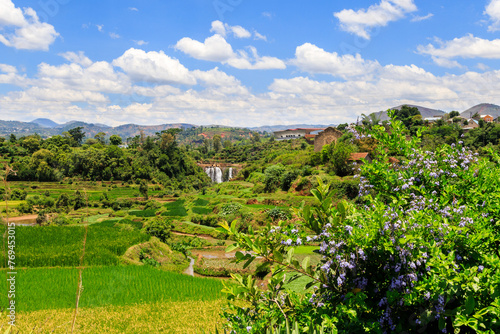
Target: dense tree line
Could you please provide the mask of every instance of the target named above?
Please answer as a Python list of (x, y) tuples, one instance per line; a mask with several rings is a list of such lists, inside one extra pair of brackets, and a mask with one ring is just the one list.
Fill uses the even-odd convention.
[(117, 136), (110, 136), (109, 145), (103, 136), (99, 134), (83, 143), (84, 134), (79, 127), (74, 131), (70, 130), (66, 135), (43, 139), (36, 135), (18, 138), (14, 136), (0, 142), (0, 154), (9, 161), (16, 174), (9, 177), (10, 180), (36, 181), (58, 181), (66, 177), (108, 181), (113, 180), (129, 181), (142, 179), (147, 180), (154, 180), (161, 183), (189, 184), (198, 189), (210, 182), (203, 172), (188, 155), (185, 150), (177, 145), (176, 136), (180, 130), (172, 129), (158, 133), (153, 137), (142, 137), (134, 144), (127, 148), (117, 146), (122, 140)]

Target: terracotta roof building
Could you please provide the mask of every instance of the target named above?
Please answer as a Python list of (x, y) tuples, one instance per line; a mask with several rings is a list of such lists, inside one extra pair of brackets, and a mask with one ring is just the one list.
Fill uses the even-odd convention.
[(285, 140), (303, 138), (307, 136), (305, 135), (311, 135), (311, 132), (315, 132), (317, 131), (324, 130), (321, 128), (298, 128), (294, 129), (290, 129), (278, 131), (275, 131), (274, 134), (276, 140)]
[(348, 161), (354, 161), (352, 162), (362, 163), (364, 158), (364, 161), (369, 163), (370, 162), (373, 160), (368, 152), (362, 152), (360, 153), (351, 153), (350, 158), (348, 158)]

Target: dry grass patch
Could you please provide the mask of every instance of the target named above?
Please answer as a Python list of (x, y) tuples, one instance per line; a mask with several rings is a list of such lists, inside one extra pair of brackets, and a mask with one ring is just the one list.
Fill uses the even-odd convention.
[[(214, 333), (216, 328), (221, 329), (224, 321), (219, 315), (226, 302), (225, 298), (212, 301), (163, 302), (150, 304), (141, 304), (130, 306), (110, 306), (95, 308), (83, 308), (79, 309), (76, 325), (75, 333), (84, 334), (107, 333), (105, 334), (140, 333)], [(15, 333), (63, 333), (70, 333), (74, 309), (64, 309), (62, 310), (45, 310), (26, 313), (22, 312), (18, 313)]]

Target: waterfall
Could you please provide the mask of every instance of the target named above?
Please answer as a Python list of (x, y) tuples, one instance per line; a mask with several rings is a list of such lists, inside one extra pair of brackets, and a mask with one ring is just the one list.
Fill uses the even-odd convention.
[(206, 167), (205, 169), (205, 173), (209, 176), (213, 183), (222, 183), (222, 170), (218, 167)]
[(223, 171), (220, 167), (210, 166), (212, 167), (205, 167), (204, 169), (205, 173), (209, 176), (213, 183), (219, 183), (226, 182), (232, 179), (236, 174), (237, 170), (233, 170), (233, 167), (225, 167)]
[(222, 171), (219, 167), (215, 167), (215, 177), (214, 182), (217, 183), (221, 183), (223, 182), (222, 177)]

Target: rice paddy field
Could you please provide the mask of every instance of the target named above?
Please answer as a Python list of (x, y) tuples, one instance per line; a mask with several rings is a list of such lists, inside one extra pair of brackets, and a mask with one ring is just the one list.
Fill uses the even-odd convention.
[[(166, 271), (148, 266), (105, 266), (84, 268), (82, 276), (83, 288), (80, 299), (79, 306), (83, 308), (87, 308), (157, 303), (196, 301), (212, 301), (224, 298), (221, 292), (223, 286), (221, 280), (194, 277)], [(22, 312), (74, 308), (79, 276), (79, 268), (31, 268), (17, 271), (16, 283), (17, 287), (17, 310)], [(3, 306), (7, 305), (7, 295), (0, 295), (0, 303)], [(7, 289), (6, 281), (1, 279), (3, 292)], [(5, 270), (1, 274), (5, 276)]]
[[(82, 276), (83, 288), (81, 292), (78, 315), (76, 319), (75, 333), (212, 333), (217, 328), (222, 328), (222, 320), (219, 315), (226, 302), (221, 292), (222, 284), (220, 280), (194, 277), (170, 272), (147, 266), (106, 266), (84, 268)], [(75, 311), (75, 299), (78, 286), (79, 268), (31, 268), (18, 271), (16, 282), (16, 299), (17, 315), (15, 333), (70, 333)], [(8, 302), (6, 295), (2, 294), (0, 304), (4, 309)], [(1, 291), (7, 291), (6, 280), (1, 280)], [(0, 275), (6, 274), (4, 269)]]
[[(216, 328), (222, 329), (222, 320), (219, 315), (220, 311), (225, 305), (226, 301), (219, 299), (208, 301), (196, 301), (162, 302), (122, 306), (110, 306), (90, 308), (80, 308), (76, 320), (75, 333), (86, 334), (107, 333), (105, 334), (142, 333), (146, 334), (153, 333), (198, 334), (205, 333), (214, 333)], [(50, 333), (63, 334), (70, 333), (74, 314), (74, 309), (45, 310), (30, 312), (19, 312), (16, 330), (20, 333)]]
[[(16, 230), (16, 264), (17, 268), (28, 267), (79, 266), (82, 253), (85, 230), (85, 226), (17, 226)], [(150, 236), (137, 230), (128, 230), (108, 226), (104, 223), (88, 226), (84, 265), (119, 265), (119, 258), (131, 246), (149, 240)], [(5, 267), (4, 254), (0, 251), (0, 266)], [(0, 232), (3, 233), (5, 226), (0, 226)]]
[[(118, 182), (90, 182), (65, 180), (65, 183), (10, 182), (8, 187), (26, 191), (28, 198), (35, 196), (48, 196), (55, 200), (63, 193), (73, 198), (77, 189), (84, 194), (88, 206), (77, 210), (71, 209), (65, 213), (71, 220), (71, 225), (51, 226), (16, 226), (16, 307), (17, 315), (15, 333), (70, 333), (75, 310), (80, 271), (82, 270), (82, 287), (74, 333), (214, 333), (216, 328), (221, 329), (224, 321), (219, 315), (226, 302), (221, 279), (194, 277), (167, 271), (171, 269), (163, 263), (158, 267), (143, 264), (138, 256), (142, 248), (155, 240), (141, 230), (145, 223), (156, 217), (172, 220), (173, 243), (197, 247), (201, 251), (220, 252), (230, 240), (224, 240), (223, 230), (215, 225), (207, 226), (193, 223), (192, 217), (217, 216), (226, 203), (239, 203), (239, 211), (226, 219), (241, 219), (248, 217), (266, 220), (266, 209), (290, 207), (287, 194), (273, 194), (274, 200), (262, 194), (251, 194), (252, 183), (239, 181), (218, 185), (203, 194), (166, 195), (150, 185), (149, 196), (156, 204), (148, 207), (138, 191), (138, 185)], [(222, 255), (217, 258), (199, 258), (194, 248), (190, 256), (198, 258), (193, 271), (208, 276), (228, 276), (230, 272), (239, 272), (241, 268)], [(10, 217), (23, 215), (17, 207), (27, 201), (8, 201)], [(131, 205), (115, 209), (101, 205), (104, 197), (112, 204), (126, 202)], [(4, 253), (0, 251), (0, 277), (6, 276)], [(8, 306), (7, 293), (0, 293), (0, 310)], [(314, 249), (304, 248), (299, 256), (312, 256)], [(83, 267), (79, 269), (85, 233), (86, 237)], [(6, 279), (0, 279), (0, 291), (8, 291)], [(137, 249), (136, 257), (128, 261), (124, 258)], [(5, 203), (0, 203), (0, 218), (4, 217)], [(256, 199), (259, 203), (247, 204), (249, 197)], [(5, 227), (0, 225), (0, 232), (4, 233)], [(164, 252), (161, 256), (172, 256)]]

